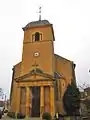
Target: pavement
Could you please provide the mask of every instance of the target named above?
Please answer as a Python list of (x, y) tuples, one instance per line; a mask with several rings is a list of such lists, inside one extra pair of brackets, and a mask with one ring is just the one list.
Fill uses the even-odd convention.
[(41, 118), (39, 117), (27, 117), (23, 119), (15, 119), (8, 116), (7, 117), (7, 113), (4, 113), (4, 115), (2, 115), (2, 118), (0, 120), (41, 120)]
[(3, 114), (2, 119), (0, 119), (1, 120), (42, 120), (38, 117), (35, 118), (33, 117), (22, 119), (15, 119), (11, 118), (6, 115), (7, 116), (4, 115)]

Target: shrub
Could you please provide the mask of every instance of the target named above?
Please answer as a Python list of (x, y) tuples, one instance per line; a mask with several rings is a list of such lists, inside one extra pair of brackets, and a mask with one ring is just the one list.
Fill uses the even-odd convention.
[(10, 117), (15, 118), (15, 112), (8, 112), (7, 116), (8, 115)]
[(48, 112), (44, 112), (42, 116), (42, 119), (47, 120), (51, 120), (51, 114)]
[(80, 103), (80, 94), (79, 90), (76, 86), (76, 85), (72, 83), (71, 85), (68, 85), (67, 89), (64, 94), (63, 99), (63, 103), (64, 109), (67, 114), (67, 115), (71, 116), (80, 114), (79, 113)]
[(9, 117), (21, 119), (26, 118), (24, 117), (26, 116), (21, 113), (17, 113), (17, 114), (14, 112), (8, 112), (8, 114), (7, 114)]
[(26, 116), (21, 113), (17, 113), (17, 118), (19, 119), (21, 119), (26, 118), (24, 117)]

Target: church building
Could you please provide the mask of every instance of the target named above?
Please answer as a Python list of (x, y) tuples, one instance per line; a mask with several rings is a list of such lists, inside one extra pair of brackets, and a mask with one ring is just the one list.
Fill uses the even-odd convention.
[(64, 93), (69, 83), (70, 85), (72, 81), (75, 82), (75, 65), (73, 62), (54, 53), (54, 42), (55, 40), (53, 26), (49, 21), (45, 20), (37, 20), (39, 21), (34, 21), (27, 24), (23, 29), (24, 33), (23, 48), (22, 54), (22, 58), (21, 62), (20, 62), (13, 67), (13, 73), (11, 85), (10, 104), (10, 112), (14, 112), (21, 113), (28, 116), (33, 117), (39, 117), (45, 112), (49, 112), (53, 117), (57, 111), (58, 112), (62, 114), (66, 114), (65, 113), (63, 106), (63, 101), (62, 101)]

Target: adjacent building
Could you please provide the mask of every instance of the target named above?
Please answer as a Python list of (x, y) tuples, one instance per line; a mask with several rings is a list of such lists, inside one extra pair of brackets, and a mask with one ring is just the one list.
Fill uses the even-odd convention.
[(89, 120), (90, 118), (90, 87), (86, 87), (88, 88), (85, 88), (83, 92), (81, 92), (81, 97), (80, 110), (81, 115), (83, 119), (88, 119)]

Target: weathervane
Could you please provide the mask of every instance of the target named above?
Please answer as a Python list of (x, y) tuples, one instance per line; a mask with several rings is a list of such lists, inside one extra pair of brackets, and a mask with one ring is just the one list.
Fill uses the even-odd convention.
[(39, 22), (41, 19), (41, 5), (39, 8)]

